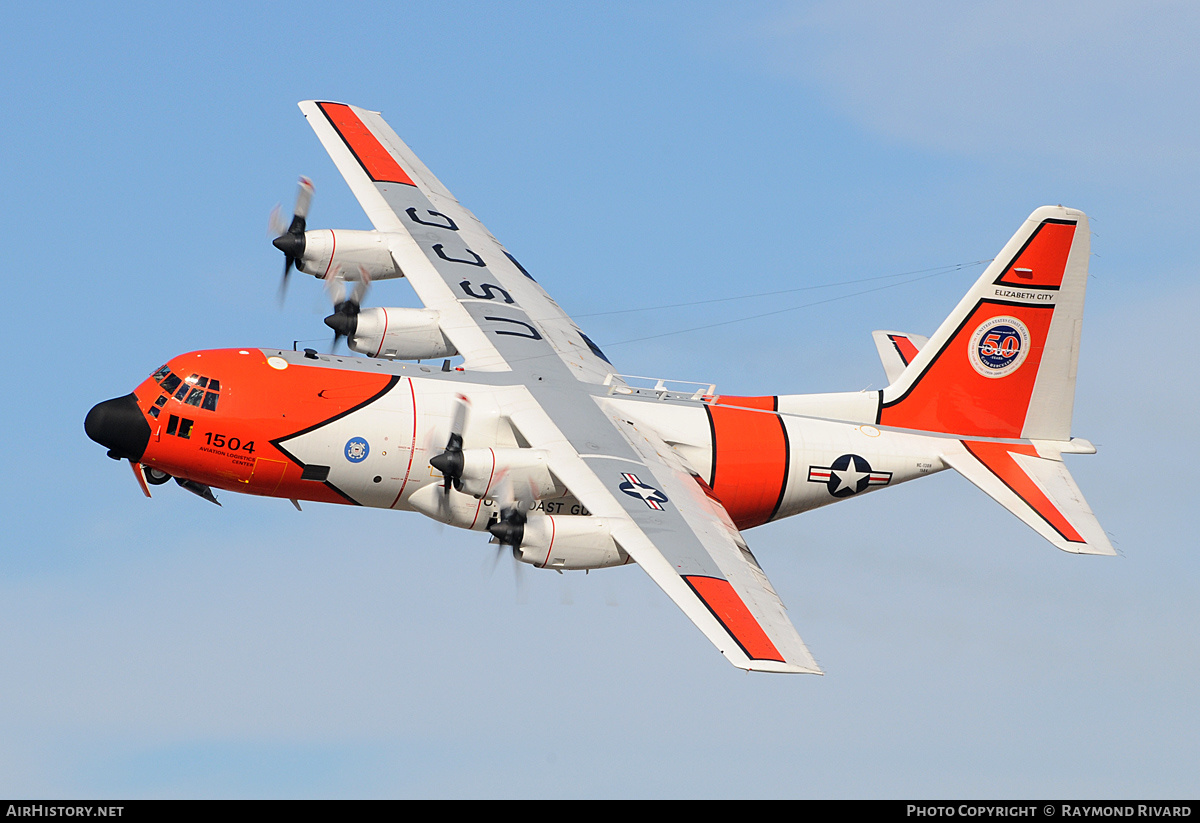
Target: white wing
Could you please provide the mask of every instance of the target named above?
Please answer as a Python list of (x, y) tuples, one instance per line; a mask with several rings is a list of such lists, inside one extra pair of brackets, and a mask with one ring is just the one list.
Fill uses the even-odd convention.
[(734, 665), (747, 670), (820, 674), (820, 669), (786, 615), (783, 604), (721, 504), (707, 493), (703, 483), (658, 435), (621, 418), (604, 398), (592, 398), (609, 422), (612, 440), (594, 429), (589, 442), (598, 448), (582, 454), (535, 403), (511, 416), (514, 423), (531, 443), (550, 452), (550, 469), (592, 513), (613, 525), (613, 536), (622, 549), (631, 556)]
[(603, 354), (469, 210), (463, 207), (401, 140), (378, 113), (339, 103), (307, 101), (298, 104), (377, 230), (388, 233), (391, 257), (427, 307), (443, 313), (442, 329), (464, 357), (470, 370), (537, 370), (541, 358), (554, 357), (567, 364), (577, 380), (601, 383), (614, 371)]
[(442, 312), (443, 331), (465, 358), (468, 371), (510, 372), (493, 378), (525, 387), (509, 416), (531, 446), (548, 451), (551, 470), (591, 512), (612, 525), (614, 539), (641, 566), (734, 665), (755, 671), (820, 672), (786, 615), (781, 602), (724, 509), (657, 434), (625, 421), (609, 404), (604, 384), (614, 379), (609, 361), (481, 223), (450, 194), (376, 113), (338, 103), (306, 101), (299, 105), (378, 231), (387, 233), (392, 257), (427, 307)]

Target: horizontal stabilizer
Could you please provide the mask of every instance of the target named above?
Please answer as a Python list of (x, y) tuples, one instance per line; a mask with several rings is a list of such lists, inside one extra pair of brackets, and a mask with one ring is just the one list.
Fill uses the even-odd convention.
[(1068, 552), (1082, 554), (1115, 555), (1115, 551), (1063, 462), (1039, 456), (1034, 445), (963, 440), (942, 454), (943, 460), (1058, 548)]
[(886, 374), (889, 385), (895, 382), (916, 356), (920, 349), (928, 342), (928, 338), (924, 336), (895, 331), (875, 330), (872, 334)]

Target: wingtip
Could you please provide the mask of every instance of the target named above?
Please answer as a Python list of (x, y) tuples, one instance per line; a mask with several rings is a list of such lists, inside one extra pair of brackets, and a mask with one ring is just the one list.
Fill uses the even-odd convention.
[(1055, 544), (1057, 548), (1072, 554), (1096, 556), (1119, 556), (1115, 548), (1106, 540), (1103, 542), (1092, 540), (1085, 544)]
[(299, 101), (297, 105), (307, 115), (309, 111), (313, 110), (322, 105), (339, 106), (347, 106), (376, 115), (380, 115), (380, 112), (346, 103), (343, 101), (328, 99), (315, 99)]
[(810, 674), (824, 676), (824, 672), (813, 662), (810, 666), (779, 661), (757, 660), (737, 661), (731, 660), (734, 665), (748, 672), (757, 672), (791, 674)]

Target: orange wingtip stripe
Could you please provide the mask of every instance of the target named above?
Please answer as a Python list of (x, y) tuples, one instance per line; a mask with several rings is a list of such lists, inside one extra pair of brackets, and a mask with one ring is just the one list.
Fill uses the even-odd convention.
[(784, 661), (783, 657), (776, 648), (728, 581), (716, 578), (694, 575), (682, 577), (725, 628), (750, 659)]
[(393, 182), (416, 186), (411, 178), (348, 105), (322, 102), (318, 105), (374, 182)]
[(1017, 463), (1012, 456), (1014, 452), (1037, 457), (1034, 446), (962, 441), (967, 450), (990, 470), (1065, 539), (1070, 542), (1086, 543), (1085, 539), (1072, 527), (1065, 517)]

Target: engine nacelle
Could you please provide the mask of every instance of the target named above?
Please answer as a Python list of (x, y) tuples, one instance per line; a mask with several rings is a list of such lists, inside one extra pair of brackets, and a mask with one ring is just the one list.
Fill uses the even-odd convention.
[(375, 231), (347, 230), (311, 230), (303, 233), (303, 250), (297, 257), (296, 264), (299, 269), (322, 279), (329, 273), (337, 274), (350, 281), (358, 280), (364, 270), (371, 280), (398, 278), (404, 275), (395, 264), (389, 249), (389, 234)]
[(440, 483), (428, 483), (409, 496), (408, 504), (415, 510), (433, 519), (458, 528), (480, 530), (486, 529), (488, 522), (497, 512), (496, 507), (489, 501), (485, 502), (452, 490), (447, 494)]
[(596, 569), (621, 565), (632, 562), (627, 553), (617, 546), (611, 534), (611, 529), (603, 518), (586, 516), (530, 516), (525, 525), (521, 547), (513, 552), (518, 560), (538, 567), (565, 570), (577, 570)]
[(463, 468), (457, 488), (464, 493), (478, 498), (495, 497), (502, 477), (508, 476), (514, 496), (520, 499), (544, 500), (559, 497), (564, 490), (557, 488), (547, 464), (547, 454), (544, 450), (524, 448), (483, 448), (462, 450)]
[(368, 356), (387, 359), (420, 360), (451, 357), (457, 354), (457, 350), (440, 329), (440, 312), (427, 309), (374, 307), (361, 310), (356, 316), (352, 333), (348, 335), (348, 348)]

